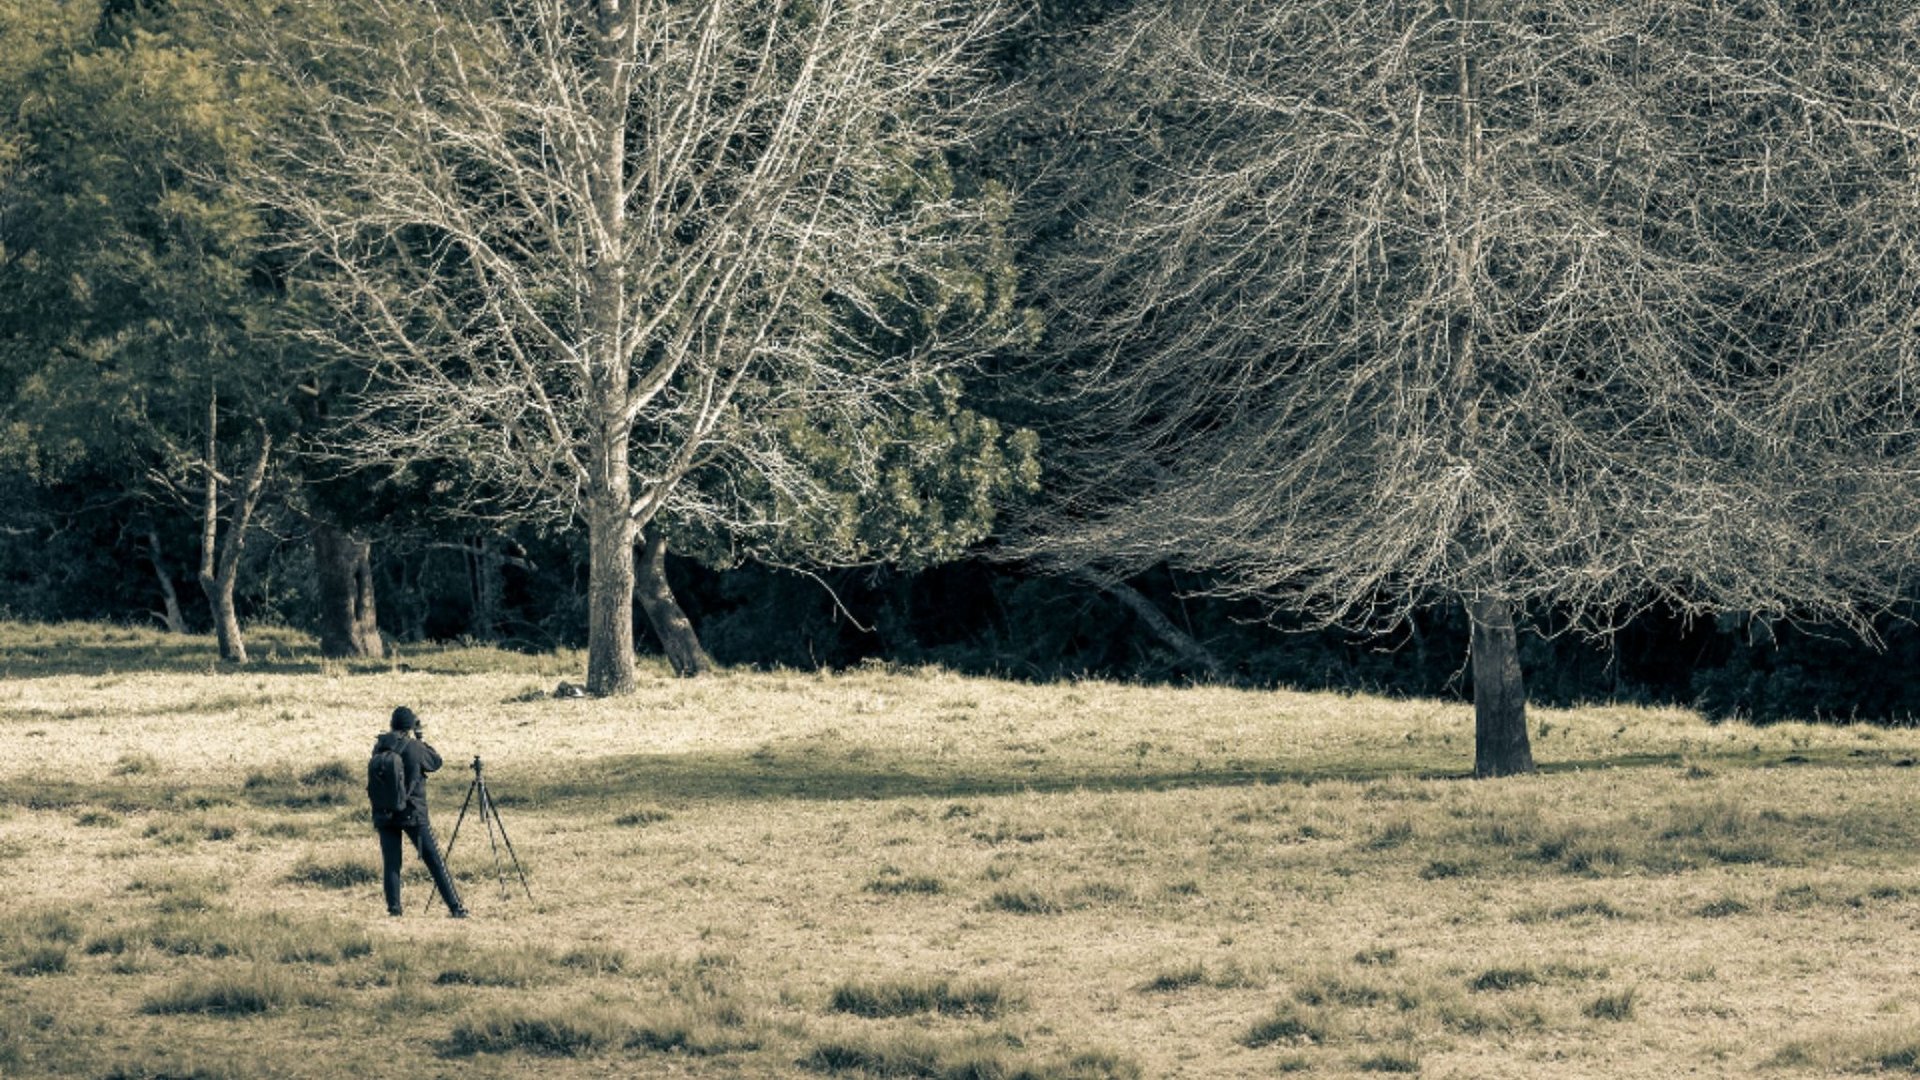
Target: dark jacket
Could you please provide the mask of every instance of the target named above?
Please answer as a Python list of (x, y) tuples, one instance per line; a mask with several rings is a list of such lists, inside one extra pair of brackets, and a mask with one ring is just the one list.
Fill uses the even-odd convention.
[(375, 752), (385, 748), (395, 749), (403, 758), (408, 795), (405, 809), (394, 812), (373, 812), (375, 828), (399, 827), (428, 823), (425, 781), (425, 775), (439, 769), (443, 762), (437, 751), (427, 743), (402, 731), (389, 731), (378, 738), (373, 748)]

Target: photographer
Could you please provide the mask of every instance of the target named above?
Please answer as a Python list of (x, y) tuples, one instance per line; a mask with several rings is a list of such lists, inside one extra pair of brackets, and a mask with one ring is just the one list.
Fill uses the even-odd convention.
[[(373, 823), (380, 838), (384, 874), (383, 883), (389, 916), (402, 915), (400, 871), (403, 835), (412, 840), (453, 918), (466, 918), (468, 914), (455, 889), (429, 822), (424, 776), (441, 768), (442, 756), (421, 737), (422, 723), (410, 708), (401, 705), (393, 711), (388, 732), (378, 737), (373, 750), (374, 762), (370, 764), (369, 794), (374, 804)], [(375, 791), (374, 768), (386, 752), (398, 756), (404, 785), (397, 809), (380, 809), (382, 800)]]

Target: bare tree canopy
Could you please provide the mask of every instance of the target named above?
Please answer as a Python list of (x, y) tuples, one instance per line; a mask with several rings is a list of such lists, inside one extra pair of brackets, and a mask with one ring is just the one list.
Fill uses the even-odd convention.
[(1860, 625), (1861, 610), (1892, 598), (1911, 537), (1913, 402), (1887, 379), (1912, 367), (1920, 278), (1920, 18), (1909, 5), (1539, 0), (1451, 0), (1447, 4), (1321, 0), (1174, 1), (1125, 20), (1094, 41), (1083, 68), (1079, 154), (1135, 178), (1132, 188), (1082, 202), (1083, 222), (1043, 279), (1070, 420), (1061, 459), (1071, 482), (1023, 549), (1056, 565), (1131, 570), (1161, 561), (1225, 573), (1223, 591), (1271, 599), (1338, 622), (1375, 626), (1439, 598), (1465, 601), (1474, 617), (1477, 673), (1519, 728), (1519, 741), (1479, 761), (1482, 773), (1531, 769), (1511, 656), (1512, 612), (1538, 601), (1600, 630), (1646, 606), (1828, 617)]
[[(505, 514), (587, 523), (592, 551), (589, 689), (606, 694), (632, 688), (633, 548), (643, 528), (665, 515), (715, 528), (770, 529), (820, 495), (781, 429), (804, 415), (848, 429), (966, 349), (962, 319), (906, 350), (878, 347), (904, 311), (952, 302), (931, 294), (943, 268), (963, 256), (973, 210), (955, 195), (941, 152), (962, 136), (974, 56), (993, 22), (992, 6), (920, 0), (699, 0), (355, 0), (345, 5), (313, 3), (298, 35), (261, 26), (270, 70), (304, 102), (293, 136), (274, 139), (260, 193), (297, 223), (290, 241), (333, 316), (321, 325), (331, 344), (363, 359), (373, 376), (346, 452), (366, 465), (459, 457)], [(777, 499), (729, 500), (730, 478)], [(848, 447), (854, 470), (869, 467), (879, 448)]]

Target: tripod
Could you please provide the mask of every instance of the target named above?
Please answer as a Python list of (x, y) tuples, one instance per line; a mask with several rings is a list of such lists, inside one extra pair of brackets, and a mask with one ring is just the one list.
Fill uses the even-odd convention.
[[(474, 775), (459, 815), (445, 847), (444, 857), (450, 862), (452, 852), (468, 810), (478, 796), (479, 819), (487, 831), (497, 879), (504, 897), (511, 892), (505, 883), (499, 857), (499, 846), (503, 843), (530, 902), (532, 897), (523, 871), (484, 780), (481, 757), (475, 756), (472, 765)], [(495, 841), (494, 834), (497, 827), (500, 841)], [(428, 908), (433, 903), (429, 897)]]

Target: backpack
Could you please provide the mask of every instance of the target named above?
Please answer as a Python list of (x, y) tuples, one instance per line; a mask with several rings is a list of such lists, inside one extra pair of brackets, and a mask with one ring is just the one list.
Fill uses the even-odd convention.
[(373, 812), (377, 815), (388, 815), (398, 813), (406, 808), (409, 796), (404, 756), (392, 745), (384, 741), (376, 744), (368, 763), (367, 792)]

